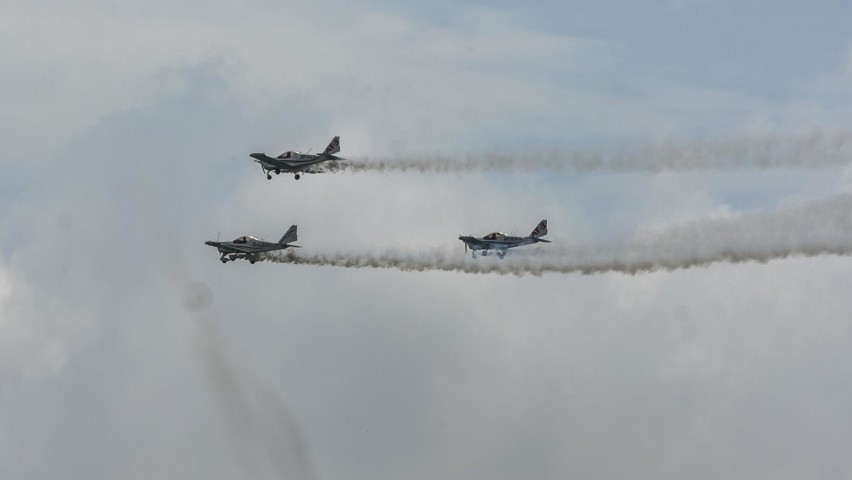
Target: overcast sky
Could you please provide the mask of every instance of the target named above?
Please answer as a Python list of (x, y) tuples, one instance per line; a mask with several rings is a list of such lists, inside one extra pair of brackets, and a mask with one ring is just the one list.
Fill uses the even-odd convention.
[[(823, 255), (636, 274), (510, 276), (234, 262), (223, 265), (205, 240), (250, 234), (277, 240), (291, 223), (299, 225), (299, 254), (440, 249), (471, 263), (456, 236), (500, 230), (525, 235), (547, 217), (552, 247), (626, 244), (650, 231), (664, 239), (658, 250), (687, 252), (720, 225), (740, 243), (715, 245), (719, 252), (787, 245), (798, 253), (813, 232), (846, 232), (851, 217), (831, 209), (818, 225), (784, 220), (823, 201), (844, 206), (852, 192), (852, 167), (847, 165), (647, 171), (526, 169), (445, 174), (403, 172), (264, 177), (249, 152), (322, 149), (335, 134), (341, 137), (341, 156), (407, 159), (439, 154), (449, 159), (489, 153), (587, 152), (849, 132), (852, 124), (852, 2), (757, 2), (681, 0), (638, 2), (434, 2), (236, 1), (11, 1), (0, 17), (0, 308), (0, 478), (53, 479), (177, 478), (444, 479), (481, 478), (852, 479), (852, 257)], [(771, 229), (754, 230), (749, 221), (770, 217)], [(833, 245), (849, 252), (848, 236), (835, 236)], [(674, 235), (685, 224), (700, 236)]]

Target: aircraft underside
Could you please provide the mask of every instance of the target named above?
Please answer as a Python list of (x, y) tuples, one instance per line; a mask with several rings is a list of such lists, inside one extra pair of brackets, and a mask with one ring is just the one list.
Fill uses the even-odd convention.
[(238, 259), (247, 259), (253, 265), (258, 259), (258, 254), (240, 253), (221, 253), (220, 260), (223, 264), (229, 261), (235, 261)]
[[(272, 173), (278, 175), (283, 171), (279, 168), (268, 168), (261, 164), (262, 171), (266, 174), (267, 180), (272, 180)], [(295, 180), (300, 180), (301, 176), (300, 172), (292, 170), (283, 170), (285, 174), (286, 173), (293, 173)]]
[[(496, 254), (501, 261), (505, 256), (507, 252), (506, 250), (494, 250), (482, 249), (480, 255), (484, 257), (489, 255)], [(476, 259), (478, 257), (476, 249), (471, 251), (472, 258)]]

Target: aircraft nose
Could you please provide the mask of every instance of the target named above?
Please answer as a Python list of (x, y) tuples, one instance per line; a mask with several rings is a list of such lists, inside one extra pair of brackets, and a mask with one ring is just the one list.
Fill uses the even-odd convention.
[(262, 153), (252, 153), (251, 152), (250, 157), (258, 160), (263, 159), (261, 158), (265, 155)]
[(205, 241), (206, 246), (207, 245), (214, 246), (214, 243), (211, 241)]

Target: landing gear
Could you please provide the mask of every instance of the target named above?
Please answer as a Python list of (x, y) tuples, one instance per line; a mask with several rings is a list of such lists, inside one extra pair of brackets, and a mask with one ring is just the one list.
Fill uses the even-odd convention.
[(220, 261), (224, 264), (228, 262), (228, 260), (224, 255), (220, 257)]
[(299, 180), (300, 178), (300, 174), (295, 174), (295, 180)]
[(271, 180), (272, 176), (271, 178), (271, 174), (267, 174), (267, 180)]
[(275, 174), (278, 175), (280, 174), (280, 169), (275, 169)]
[[(506, 251), (493, 251), (483, 250), (478, 254), (483, 257), (495, 255), (500, 259), (504, 259), (506, 255)], [(474, 260), (478, 256), (476, 251), (471, 251), (471, 255)]]

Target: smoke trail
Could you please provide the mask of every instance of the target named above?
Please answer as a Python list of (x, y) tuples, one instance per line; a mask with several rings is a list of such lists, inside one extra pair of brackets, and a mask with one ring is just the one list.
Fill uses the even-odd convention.
[(646, 172), (702, 170), (727, 170), (747, 168), (760, 169), (788, 167), (809, 168), (821, 168), (842, 166), (852, 162), (852, 132), (816, 132), (808, 134), (787, 137), (769, 136), (752, 136), (723, 142), (680, 145), (674, 144), (661, 144), (644, 148), (632, 153), (625, 152), (561, 151), (511, 154), (488, 153), (459, 156), (427, 156), (416, 158), (355, 158), (337, 163), (328, 163), (316, 168), (312, 172), (390, 172), (457, 173), (488, 171), (543, 170), (562, 170), (566, 169), (615, 172)]
[(472, 260), (457, 250), (438, 249), (415, 252), (388, 251), (383, 253), (298, 255), (294, 253), (268, 254), (263, 260), (291, 264), (333, 266), (349, 268), (393, 268), (405, 271), (444, 271), (483, 274), (489, 273), (518, 276), (551, 273), (571, 273), (588, 274), (614, 272), (633, 274), (641, 272), (666, 271), (704, 266), (719, 262), (762, 262), (794, 256), (852, 255), (852, 194), (845, 194), (814, 202), (781, 208), (775, 211), (693, 223), (662, 232), (638, 234), (634, 238), (587, 245), (578, 245), (554, 243), (538, 248), (535, 255), (508, 256), (504, 261), (486, 259)]
[(193, 275), (173, 224), (162, 213), (166, 208), (160, 203), (163, 197), (149, 171), (142, 171), (132, 193), (138, 198), (139, 215), (165, 256), (160, 256), (167, 278), (178, 286), (174, 291), (183, 291), (183, 305), (188, 313), (185, 318), (190, 322), (200, 362), (227, 431), (235, 462), (243, 478), (313, 480), (315, 476), (301, 432), (281, 397), (246, 368), (242, 368), (230, 355), (213, 322), (212, 314), (208, 312), (213, 300), (213, 293), (205, 283), (192, 280)]
[(309, 480), (315, 479), (299, 429), (289, 414), (283, 400), (271, 389), (261, 382), (245, 369), (237, 369), (234, 361), (227, 355), (219, 335), (209, 319), (197, 320), (199, 347), (204, 369), (230, 434), (229, 439), (233, 446), (237, 462), (245, 478), (260, 479), (284, 479)]

